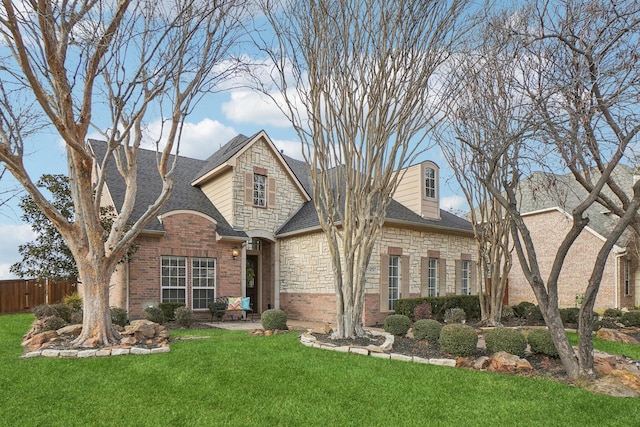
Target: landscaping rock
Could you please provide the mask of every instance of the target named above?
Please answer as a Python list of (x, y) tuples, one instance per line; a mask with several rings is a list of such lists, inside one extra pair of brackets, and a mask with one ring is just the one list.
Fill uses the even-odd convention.
[(596, 336), (600, 339), (607, 341), (614, 342), (630, 344), (640, 344), (638, 340), (631, 336), (630, 336), (623, 332), (614, 329), (602, 328), (596, 332)]
[(488, 371), (507, 374), (513, 374), (521, 372), (530, 371), (533, 369), (531, 365), (527, 360), (503, 351), (496, 353), (492, 356), (491, 362), (488, 367)]
[(156, 332), (155, 323), (144, 319), (131, 321), (131, 324), (125, 327), (125, 331), (133, 332), (134, 336), (138, 339), (143, 338), (152, 338), (156, 336)]
[(487, 356), (482, 356), (474, 361), (473, 365), (473, 369), (478, 370), (483, 370), (487, 368), (491, 362), (491, 358)]
[(74, 325), (69, 325), (64, 327), (57, 330), (58, 335), (63, 336), (67, 335), (74, 336), (79, 336), (82, 330), (82, 324), (72, 324)]
[(594, 370), (596, 373), (598, 377), (603, 377), (608, 375), (612, 372), (613, 368), (609, 362), (605, 359), (600, 357), (595, 357), (594, 360)]

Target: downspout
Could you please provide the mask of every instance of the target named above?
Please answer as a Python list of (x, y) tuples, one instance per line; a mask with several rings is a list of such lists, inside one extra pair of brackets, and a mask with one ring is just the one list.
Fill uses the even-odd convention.
[(619, 301), (620, 271), (620, 259), (627, 254), (626, 250), (622, 250), (621, 252), (616, 253), (615, 258), (615, 262), (614, 275), (615, 273), (614, 282), (614, 303), (613, 307), (617, 309), (620, 309)]
[(274, 256), (275, 259), (274, 264), (274, 308), (279, 310), (280, 306), (280, 273), (279, 269), (280, 259), (280, 241), (276, 239), (275, 243)]
[(129, 262), (128, 259), (125, 263), (125, 289), (126, 287), (125, 296), (125, 308), (128, 314), (129, 312), (130, 314), (130, 294), (129, 296), (130, 290), (129, 266)]

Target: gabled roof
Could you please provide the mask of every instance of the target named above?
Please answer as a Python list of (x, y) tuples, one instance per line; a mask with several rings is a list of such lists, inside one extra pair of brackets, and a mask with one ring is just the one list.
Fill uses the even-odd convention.
[(263, 130), (249, 137), (240, 134), (231, 140), (205, 161), (206, 163), (193, 180), (191, 184), (194, 186), (199, 186), (219, 173), (235, 166), (236, 159), (256, 142), (262, 138), (266, 140), (267, 144), (271, 151), (283, 168), (288, 174), (294, 184), (306, 200), (311, 200), (310, 194), (298, 178), (298, 177), (283, 154), (276, 149), (274, 144), (264, 130)]
[[(440, 219), (426, 219), (404, 205), (392, 199), (387, 208), (386, 213), (385, 225), (395, 225), (403, 227), (409, 227), (417, 229), (436, 230), (451, 233), (473, 234), (473, 230), (470, 222), (446, 211), (440, 209)], [(319, 230), (320, 225), (314, 201), (312, 200), (303, 205), (276, 233), (277, 236), (282, 236), (295, 234), (303, 232)], [(340, 173), (339, 168), (335, 168), (328, 172), (333, 174), (332, 180), (336, 181), (336, 175)], [(308, 167), (303, 163), (309, 186), (311, 186)], [(340, 185), (344, 186), (344, 180), (337, 179), (338, 183), (335, 185)], [(344, 212), (344, 197), (340, 197), (342, 202), (341, 211)]]
[[(531, 215), (551, 210), (557, 210), (570, 218), (572, 212), (587, 196), (586, 190), (577, 182), (572, 174), (555, 175), (547, 173), (537, 172), (521, 181), (519, 189), (520, 204), (520, 211), (524, 216)], [(614, 228), (619, 218), (597, 202), (586, 210), (585, 216), (589, 218), (588, 230), (601, 237), (606, 238)], [(612, 175), (617, 183), (631, 196), (634, 177), (632, 168), (621, 164), (616, 167)], [(629, 229), (620, 238), (616, 244), (624, 248), (633, 234)], [(606, 192), (611, 193), (607, 188)]]
[[(160, 212), (161, 214), (177, 210), (190, 210), (204, 214), (214, 219), (217, 224), (216, 232), (222, 237), (238, 238), (247, 237), (245, 233), (233, 229), (222, 215), (199, 188), (192, 187), (193, 171), (202, 170), (205, 161), (179, 156), (174, 175), (174, 186), (171, 196)], [(150, 204), (152, 204), (160, 193), (162, 188), (162, 182), (158, 176), (156, 162), (156, 150), (140, 149), (138, 153), (137, 169), (138, 173), (138, 185), (136, 201), (131, 220), (135, 221), (140, 218)], [(109, 163), (106, 175), (106, 183), (117, 211), (120, 209), (124, 201), (126, 187), (112, 159)], [(90, 140), (91, 145), (98, 158), (102, 159), (106, 152), (106, 143), (102, 141)], [(154, 218), (145, 228), (145, 230), (158, 231), (163, 231), (163, 227), (158, 219)]]

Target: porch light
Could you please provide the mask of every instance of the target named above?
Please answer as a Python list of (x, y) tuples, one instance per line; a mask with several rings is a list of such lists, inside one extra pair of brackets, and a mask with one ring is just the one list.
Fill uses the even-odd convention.
[(239, 255), (239, 251), (237, 247), (234, 247), (232, 250), (232, 256), (235, 261)]

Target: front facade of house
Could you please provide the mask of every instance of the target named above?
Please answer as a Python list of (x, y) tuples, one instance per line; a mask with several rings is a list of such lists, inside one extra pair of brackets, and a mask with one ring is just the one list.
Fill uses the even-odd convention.
[[(551, 270), (558, 248), (572, 226), (572, 218), (569, 212), (577, 203), (575, 196), (581, 194), (570, 176), (560, 176), (554, 181), (555, 193), (551, 196), (547, 194), (536, 194), (535, 198), (530, 196), (536, 192), (530, 188), (549, 188), (538, 184), (540, 177), (532, 176), (530, 180), (523, 184), (522, 195), (523, 219), (531, 234), (535, 247), (542, 275), (545, 280)], [(605, 210), (598, 204), (586, 211), (590, 222), (573, 244), (564, 261), (558, 283), (559, 307), (564, 308), (577, 306), (590, 278), (599, 251), (606, 239), (607, 230), (611, 229), (617, 218)], [(634, 243), (633, 234), (629, 232), (619, 240), (608, 255), (594, 309), (601, 311), (610, 308), (630, 308), (640, 304), (640, 274), (636, 274), (638, 267), (638, 252)], [(536, 302), (535, 296), (514, 253), (512, 270), (509, 275), (508, 291), (508, 305), (515, 305), (522, 301)]]
[[(181, 301), (204, 317), (209, 315), (208, 304), (215, 296), (249, 296), (256, 313), (272, 308), (282, 308), (291, 319), (336, 322), (335, 291), (330, 257), (325, 237), (320, 228), (313, 200), (308, 168), (304, 163), (282, 155), (263, 131), (249, 137), (238, 135), (206, 160), (180, 158), (173, 194), (159, 217), (138, 239), (138, 249), (129, 263), (120, 267), (112, 277), (111, 304), (126, 308), (132, 318), (143, 317), (144, 307), (168, 301)], [(364, 318), (365, 325), (379, 323), (391, 312), (396, 299), (415, 296), (476, 293), (475, 246), (470, 224), (462, 219), (439, 209), (438, 166), (431, 162), (425, 162), (408, 169), (389, 208), (382, 236), (377, 243), (367, 273)], [(106, 203), (121, 206), (124, 189), (116, 174), (109, 172), (107, 182), (109, 192)], [(153, 152), (141, 152), (138, 170), (153, 170)], [(152, 196), (157, 189), (150, 174), (147, 187), (139, 189), (142, 207), (146, 191)]]

